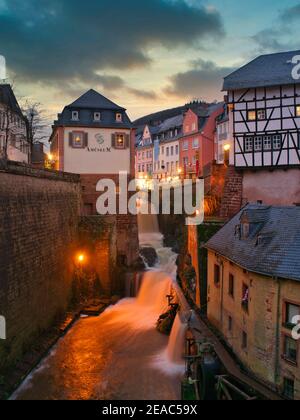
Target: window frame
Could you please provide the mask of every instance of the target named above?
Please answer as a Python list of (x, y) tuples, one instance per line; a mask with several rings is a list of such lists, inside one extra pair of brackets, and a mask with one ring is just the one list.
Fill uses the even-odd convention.
[[(100, 122), (101, 120), (101, 113), (99, 112), (94, 112), (93, 118), (94, 122)], [(97, 115), (100, 117), (96, 118), (96, 116)]]
[[(72, 121), (80, 121), (80, 112), (75, 110), (73, 110), (72, 113), (71, 117)], [(75, 119), (74, 114), (78, 115), (77, 116)]]
[(221, 279), (221, 268), (220, 264), (216, 264), (215, 262), (214, 267), (214, 285), (219, 288), (220, 287)]
[[(253, 153), (254, 149), (254, 136), (245, 136), (244, 141), (244, 152), (247, 153)], [(251, 148), (249, 148), (250, 144), (249, 142), (251, 141)]]
[[(126, 134), (122, 133), (115, 133), (115, 149), (120, 150), (125, 150), (126, 148)], [(118, 137), (122, 137), (121, 136), (123, 137), (123, 144), (121, 148), (119, 145), (121, 143), (118, 143)]]
[(228, 282), (228, 294), (233, 300), (235, 297), (235, 276), (231, 273), (229, 273)]
[[(72, 149), (84, 149), (85, 147), (85, 132), (81, 131), (73, 131), (70, 133), (72, 136)], [(75, 143), (75, 137), (77, 136), (80, 135), (81, 137), (81, 142), (79, 146), (78, 143)]]
[[(293, 339), (290, 335), (286, 334), (283, 334), (282, 351), (282, 359), (283, 359), (288, 363), (294, 366), (298, 366), (299, 354), (299, 343), (298, 341)], [(290, 357), (290, 356), (287, 351), (287, 348), (288, 342), (293, 342), (295, 345), (295, 351), (296, 353), (295, 358)]]

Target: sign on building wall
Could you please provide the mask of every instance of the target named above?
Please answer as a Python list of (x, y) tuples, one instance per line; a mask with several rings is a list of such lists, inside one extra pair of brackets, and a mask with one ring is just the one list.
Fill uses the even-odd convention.
[(6, 321), (4, 317), (2, 316), (0, 316), (0, 339), (5, 340), (6, 338)]

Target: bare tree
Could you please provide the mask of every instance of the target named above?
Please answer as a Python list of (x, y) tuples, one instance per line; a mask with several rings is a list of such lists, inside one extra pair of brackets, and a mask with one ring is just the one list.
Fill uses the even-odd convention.
[(34, 143), (42, 142), (50, 137), (47, 133), (47, 128), (49, 124), (45, 115), (45, 111), (41, 108), (41, 104), (37, 102), (31, 102), (27, 100), (24, 105), (22, 111), (25, 116), (27, 120), (27, 135), (31, 153), (29, 154), (32, 155), (32, 151)]

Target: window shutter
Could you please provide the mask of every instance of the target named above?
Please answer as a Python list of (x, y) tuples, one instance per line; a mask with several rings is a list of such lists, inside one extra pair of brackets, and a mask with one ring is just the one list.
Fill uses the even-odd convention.
[(112, 147), (115, 148), (116, 148), (116, 134), (112, 134)]
[(69, 133), (69, 146), (72, 147), (73, 147), (73, 133)]
[(126, 144), (126, 148), (130, 148), (130, 135), (127, 134), (125, 138)]
[(84, 133), (84, 146), (85, 148), (88, 147), (88, 133)]

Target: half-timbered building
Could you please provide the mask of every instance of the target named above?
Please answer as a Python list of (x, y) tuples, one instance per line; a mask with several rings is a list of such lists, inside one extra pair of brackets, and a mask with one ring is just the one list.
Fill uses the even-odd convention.
[[(271, 204), (289, 204), (300, 201), (300, 140), (300, 80), (293, 79), (293, 57), (300, 54), (296, 52), (281, 53), (261, 56), (228, 76), (224, 79), (224, 90), (228, 92), (228, 102), (229, 114), (233, 127), (234, 149), (234, 163), (236, 168), (244, 170), (244, 198), (250, 201), (257, 199), (267, 200)], [(262, 181), (261, 190), (257, 192), (256, 187)], [(275, 188), (277, 190), (268, 195), (267, 191)], [(285, 197), (282, 196), (285, 189)]]

